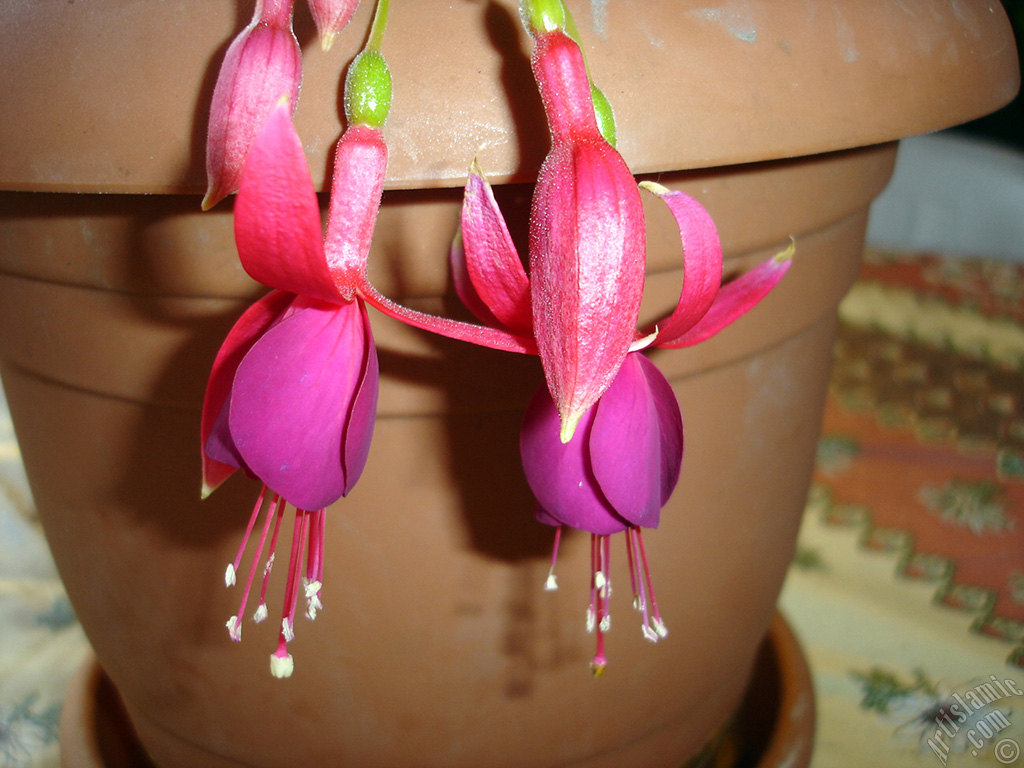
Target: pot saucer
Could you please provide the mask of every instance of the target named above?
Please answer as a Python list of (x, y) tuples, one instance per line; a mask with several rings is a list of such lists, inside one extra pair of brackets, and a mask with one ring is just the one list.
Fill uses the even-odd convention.
[[(776, 614), (766, 638), (759, 651), (750, 683), (742, 703), (735, 716), (700, 754), (691, 760), (685, 768), (807, 768), (813, 747), (814, 727), (814, 699), (810, 673), (799, 642), (781, 614)], [(91, 653), (69, 686), (60, 722), (61, 768), (153, 768), (137, 739), (115, 688)]]

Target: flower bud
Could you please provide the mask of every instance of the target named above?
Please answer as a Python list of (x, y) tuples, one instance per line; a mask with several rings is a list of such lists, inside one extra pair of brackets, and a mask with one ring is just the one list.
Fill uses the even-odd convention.
[(386, 120), (391, 106), (392, 88), (392, 79), (386, 60), (378, 50), (366, 49), (355, 58), (349, 68), (345, 83), (344, 108), (349, 125), (367, 125), (374, 128), (381, 128)]
[(320, 38), (322, 50), (326, 51), (330, 49), (337, 34), (341, 32), (348, 23), (359, 4), (359, 0), (308, 0), (308, 4), (316, 25)]
[(532, 35), (536, 35), (566, 29), (567, 23), (566, 11), (561, 0), (520, 0), (520, 12), (523, 24)]

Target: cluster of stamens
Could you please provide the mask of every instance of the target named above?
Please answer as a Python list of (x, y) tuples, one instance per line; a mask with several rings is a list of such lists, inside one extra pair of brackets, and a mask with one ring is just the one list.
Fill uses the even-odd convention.
[[(594, 675), (598, 677), (602, 675), (607, 665), (604, 646), (605, 633), (609, 631), (611, 626), (610, 601), (612, 590), (610, 578), (610, 535), (591, 534), (591, 570), (590, 601), (586, 615), (586, 626), (589, 633), (596, 634), (596, 651), (590, 665)], [(625, 529), (627, 557), (633, 598), (633, 606), (642, 616), (641, 631), (647, 640), (655, 642), (668, 635), (668, 630), (660, 615), (657, 605), (640, 527), (631, 526)], [(545, 590), (552, 591), (558, 588), (555, 570), (561, 536), (561, 525), (556, 529), (551, 566), (545, 584)]]
[[(300, 586), (306, 601), (306, 616), (313, 620), (322, 606), (320, 595), (322, 585), (325, 509), (312, 512), (296, 508), (294, 525), (278, 645), (270, 660), (271, 673), (277, 678), (290, 677), (294, 668), (293, 659), (286, 646), (294, 637), (294, 620), (297, 608)], [(264, 520), (245, 583), (238, 612), (225, 623), (231, 639), (237, 642), (241, 640), (242, 620), (253, 584), (262, 561), (263, 565), (259, 601), (251, 619), (258, 624), (267, 618), (266, 594), (272, 568), (275, 560), (277, 542), (287, 503), (275, 492), (264, 510), (264, 502), (268, 490), (264, 487), (254, 507), (243, 539), (233, 562), (226, 567), (225, 580), (227, 587), (233, 586), (250, 538), (262, 512)], [(264, 549), (268, 554), (263, 560)]]

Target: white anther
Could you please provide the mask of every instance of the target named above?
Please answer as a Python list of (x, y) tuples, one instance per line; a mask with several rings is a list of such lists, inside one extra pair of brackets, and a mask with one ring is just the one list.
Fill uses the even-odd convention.
[(586, 628), (588, 633), (593, 633), (596, 627), (596, 616), (594, 611), (592, 607), (588, 609), (586, 615)]
[(225, 583), (228, 588), (236, 584), (236, 574), (234, 566), (231, 562), (227, 566), (225, 574)]
[(257, 608), (254, 612), (252, 619), (255, 623), (259, 623), (265, 620), (268, 616), (268, 610), (265, 602), (260, 602)]
[(229, 635), (233, 641), (238, 642), (241, 640), (241, 623), (237, 616), (233, 616), (227, 621), (226, 626), (229, 632)]
[(600, 589), (604, 588), (608, 581), (602, 571), (596, 571), (594, 575), (594, 584), (596, 589)]
[(646, 639), (651, 642), (657, 642), (659, 638), (657, 633), (647, 624), (643, 624), (642, 627), (643, 634)]
[(294, 632), (292, 624), (287, 617), (282, 620), (282, 633), (286, 642), (291, 642), (294, 638)]
[(600, 628), (602, 632), (608, 632), (610, 629), (611, 619), (611, 615), (605, 615), (601, 620), (600, 624)]
[(547, 578), (544, 587), (544, 591), (556, 591), (558, 587), (556, 575), (552, 573), (547, 576)]
[(654, 629), (661, 638), (667, 637), (668, 631), (666, 626), (661, 619), (657, 618), (653, 618), (652, 622)]

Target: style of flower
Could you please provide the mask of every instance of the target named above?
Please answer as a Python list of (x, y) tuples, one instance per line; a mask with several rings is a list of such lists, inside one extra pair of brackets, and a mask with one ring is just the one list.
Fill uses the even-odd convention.
[(663, 374), (637, 350), (650, 345), (675, 349), (708, 339), (759, 302), (790, 268), (792, 248), (722, 287), (722, 250), (713, 220), (694, 198), (647, 181), (640, 185), (666, 202), (677, 223), (683, 246), (684, 282), (676, 309), (660, 323), (638, 332), (636, 322), (644, 265), (643, 222), (636, 185), (618, 154), (596, 129), (589, 77), (577, 44), (546, 16), (539, 23), (528, 6), (524, 15), (537, 42), (532, 61), (552, 129), (553, 146), (534, 195), (531, 220), (529, 274), (524, 270), (491, 189), (475, 162), (465, 188), (460, 234), (451, 251), (455, 287), (463, 302), (481, 321), (520, 335), (533, 334), (548, 380), (528, 406), (520, 439), (524, 472), (538, 502), (537, 519), (556, 527), (555, 551), (547, 588), (555, 588), (554, 567), (562, 525), (591, 532), (591, 597), (587, 625), (598, 637), (592, 668), (598, 676), (605, 669), (604, 632), (610, 627), (609, 536), (624, 531), (635, 605), (641, 613), (643, 636), (653, 641), (668, 634), (657, 607), (640, 529), (658, 527), (661, 510), (678, 482), (683, 450), (683, 424), (676, 398)]

